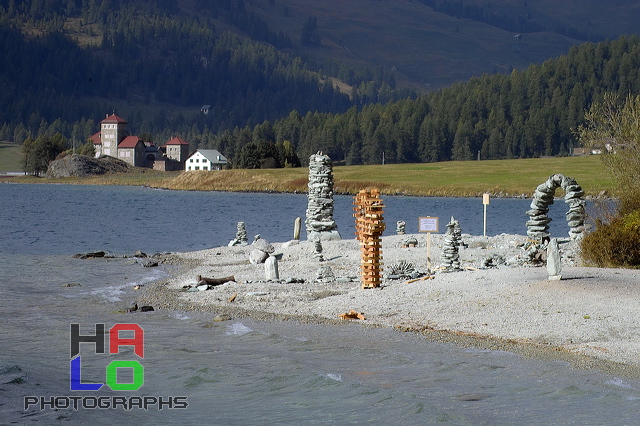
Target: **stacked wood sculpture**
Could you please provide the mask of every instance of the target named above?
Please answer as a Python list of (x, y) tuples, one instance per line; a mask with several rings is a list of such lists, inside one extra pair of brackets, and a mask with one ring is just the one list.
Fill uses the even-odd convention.
[(383, 205), (379, 190), (373, 189), (369, 191), (361, 190), (354, 198), (354, 212), (356, 231), (356, 236), (361, 245), (362, 259), (361, 267), (362, 275), (362, 289), (380, 287), (381, 281), (382, 261), (381, 250), (381, 237), (385, 227), (383, 220)]

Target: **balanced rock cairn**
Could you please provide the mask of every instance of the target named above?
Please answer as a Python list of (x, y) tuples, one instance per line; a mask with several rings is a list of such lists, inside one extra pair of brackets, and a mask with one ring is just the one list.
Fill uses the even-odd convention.
[(265, 262), (269, 256), (273, 254), (275, 250), (273, 246), (266, 240), (261, 238), (259, 234), (254, 237), (252, 245), (252, 250), (249, 255), (249, 259), (252, 264), (260, 264)]
[(447, 229), (444, 238), (443, 250), (441, 256), (441, 265), (444, 271), (447, 272), (460, 271), (459, 246), (464, 246), (462, 239), (462, 232), (458, 221), (452, 216), (450, 222), (446, 225)]
[(329, 265), (324, 265), (319, 268), (316, 272), (316, 281), (319, 282), (330, 282), (335, 281), (336, 277), (331, 268)]
[(413, 247), (417, 247), (418, 245), (418, 241), (415, 237), (411, 236), (410, 236), (406, 238), (401, 242), (401, 247), (404, 248)]
[(231, 240), (228, 245), (229, 247), (234, 246), (244, 246), (248, 245), (247, 234), (244, 222), (238, 222), (237, 224), (237, 228), (236, 235), (235, 239)]
[(322, 243), (320, 239), (316, 239), (314, 242), (314, 252), (313, 257), (317, 259), (319, 261), (323, 261), (325, 260), (323, 254), (322, 255), (323, 250)]
[(399, 235), (403, 235), (405, 234), (406, 222), (402, 220), (396, 222), (396, 234)]
[(549, 207), (554, 201), (555, 190), (560, 186), (565, 192), (565, 203), (569, 204), (569, 210), (566, 216), (570, 230), (569, 235), (572, 240), (578, 239), (583, 235), (584, 229), (584, 223), (586, 215), (585, 210), (586, 201), (583, 199), (584, 192), (574, 179), (566, 177), (561, 174), (556, 174), (549, 177), (547, 181), (537, 187), (530, 205), (530, 209), (526, 213), (530, 219), (526, 222), (527, 228), (527, 235), (533, 238), (540, 240), (548, 239), (550, 234), (548, 231), (551, 220), (548, 216)]
[(319, 238), (321, 240), (340, 240), (341, 236), (337, 230), (337, 225), (333, 218), (334, 207), (333, 192), (333, 186), (332, 163), (329, 157), (319, 152), (310, 156), (309, 165), (308, 204), (305, 223), (307, 232), (307, 240), (314, 241)]

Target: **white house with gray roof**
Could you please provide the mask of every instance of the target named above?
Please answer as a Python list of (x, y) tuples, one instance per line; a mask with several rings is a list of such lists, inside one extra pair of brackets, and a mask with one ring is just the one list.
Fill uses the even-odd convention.
[(188, 157), (185, 163), (185, 171), (204, 170), (208, 171), (213, 170), (221, 170), (227, 165), (227, 160), (218, 150), (199, 149)]

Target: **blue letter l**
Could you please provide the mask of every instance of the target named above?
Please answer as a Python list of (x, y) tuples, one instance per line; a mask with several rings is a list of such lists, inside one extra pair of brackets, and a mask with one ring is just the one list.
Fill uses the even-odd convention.
[(82, 357), (78, 356), (70, 361), (70, 390), (91, 391), (96, 391), (100, 389), (104, 384), (90, 383), (81, 383), (81, 358)]

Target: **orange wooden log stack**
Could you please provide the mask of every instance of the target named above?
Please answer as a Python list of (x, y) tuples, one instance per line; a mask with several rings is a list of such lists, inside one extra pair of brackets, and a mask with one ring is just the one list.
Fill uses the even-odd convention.
[(362, 260), (361, 262), (362, 280), (362, 289), (379, 287), (381, 283), (382, 261), (381, 237), (386, 225), (383, 220), (384, 206), (378, 189), (373, 189), (369, 191), (361, 190), (354, 198), (354, 212), (356, 232), (356, 237), (360, 243)]

